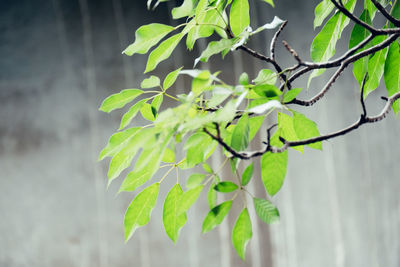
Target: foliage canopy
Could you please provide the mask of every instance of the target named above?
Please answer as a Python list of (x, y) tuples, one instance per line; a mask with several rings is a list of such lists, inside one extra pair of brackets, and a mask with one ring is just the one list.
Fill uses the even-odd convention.
[[(261, 168), (261, 178), (268, 196), (272, 197), (278, 193), (284, 182), (288, 161), (288, 148), (304, 152), (304, 145), (314, 149), (322, 150), (322, 142), (357, 129), (361, 125), (383, 120), (392, 107), (396, 114), (400, 109), (400, 55), (398, 39), (400, 35), (400, 1), (376, 0), (323, 0), (315, 8), (314, 28), (321, 28), (312, 43), (310, 51), (313, 62), (304, 61), (287, 42), (282, 41), (290, 56), (296, 60), (296, 65), (283, 68), (274, 55), (279, 36), (287, 22), (275, 16), (270, 22), (254, 30), (250, 26), (249, 0), (184, 0), (181, 5), (172, 9), (172, 17), (177, 20), (177, 27), (153, 22), (137, 29), (134, 42), (122, 52), (127, 55), (146, 54), (152, 49), (148, 57), (145, 73), (151, 72), (163, 61), (169, 58), (179, 43), (185, 39), (188, 50), (192, 50), (197, 40), (214, 35), (218, 37), (216, 41), (210, 41), (194, 63), (207, 62), (213, 56), (221, 54), (223, 58), (229, 53), (240, 49), (251, 56), (263, 61), (269, 68), (261, 69), (256, 77), (251, 80), (246, 72), (241, 74), (237, 84), (229, 84), (218, 78), (219, 72), (213, 73), (209, 70), (189, 69), (180, 68), (166, 75), (162, 82), (159, 77), (152, 75), (142, 81), (139, 89), (126, 89), (105, 99), (100, 108), (101, 111), (108, 112), (131, 105), (122, 118), (119, 131), (112, 135), (106, 147), (100, 152), (99, 160), (111, 157), (108, 175), (110, 183), (135, 161), (133, 169), (124, 179), (119, 191), (137, 191), (143, 184), (147, 186), (133, 199), (125, 214), (125, 240), (130, 239), (136, 229), (147, 224), (158, 197), (160, 185), (170, 172), (176, 170), (177, 174), (176, 184), (170, 189), (164, 201), (163, 222), (166, 233), (175, 244), (178, 240), (179, 232), (187, 220), (187, 212), (206, 188), (210, 210), (203, 221), (202, 232), (207, 233), (220, 224), (230, 211), (239, 194), (249, 194), (253, 199), (253, 206), (258, 217), (267, 224), (279, 221), (279, 211), (270, 200), (253, 196), (246, 188), (253, 176), (254, 166), (250, 159), (259, 159)], [(353, 67), (353, 73), (360, 86), (360, 102), (363, 112), (355, 123), (336, 132), (321, 135), (315, 123), (293, 108), (297, 106), (311, 106), (324, 97), (349, 64)], [(244, 259), (246, 246), (252, 235), (252, 225), (246, 202), (232, 230), (232, 242), (239, 256)], [(321, 91), (309, 100), (301, 100), (297, 98), (302, 89), (293, 85), (298, 78), (309, 74), (308, 84), (316, 77), (324, 73), (326, 69), (337, 69)], [(368, 116), (364, 99), (381, 84), (382, 76), (387, 90), (386, 104), (381, 113), (375, 116)], [(222, 147), (223, 155), (230, 164), (236, 181), (226, 180), (206, 162), (218, 145)], [(266, 30), (273, 30), (275, 33), (271, 41), (269, 56), (264, 55), (246, 46), (249, 38)], [(248, 147), (268, 116), (277, 123), (267, 126), (267, 137), (258, 151), (247, 151)], [(192, 86), (185, 94), (177, 95), (171, 94), (169, 90), (182, 74), (192, 77)], [(353, 26), (347, 52), (334, 58), (336, 45), (345, 29), (349, 24)], [(201, 163), (204, 173), (193, 173), (185, 182), (186, 191), (182, 188), (178, 170), (192, 168)], [(143, 126), (133, 126), (131, 122), (139, 113), (150, 123)], [(387, 21), (382, 28), (375, 27), (373, 21), (378, 14)], [(216, 204), (217, 193), (231, 195), (230, 200)], [(170, 98), (175, 101), (174, 107), (163, 108), (163, 98)], [(154, 8), (166, 0), (147, 0), (148, 8)], [(176, 149), (184, 149), (184, 158), (176, 158)], [(354, 12), (357, 5), (362, 5), (362, 13), (357, 16)], [(262, 0), (267, 4), (274, 8), (274, 0)], [(239, 167), (245, 170), (239, 174)]]

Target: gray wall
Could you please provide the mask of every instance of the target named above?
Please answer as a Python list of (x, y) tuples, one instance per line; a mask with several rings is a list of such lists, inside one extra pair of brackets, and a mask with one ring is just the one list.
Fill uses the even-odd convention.
[[(163, 232), (161, 219), (162, 207), (161, 200), (154, 211), (150, 225), (139, 230), (128, 244), (123, 243), (123, 214), (134, 194), (124, 193), (116, 196), (119, 180), (106, 190), (107, 162), (97, 163), (97, 155), (109, 137), (117, 128), (121, 113), (103, 114), (97, 111), (99, 104), (107, 96), (124, 88), (138, 86), (142, 78), (146, 56), (125, 57), (119, 53), (134, 37), (134, 30), (141, 25), (155, 20), (168, 23), (167, 6), (163, 5), (154, 13), (145, 10), (145, 1), (111, 0), (78, 0), (70, 1), (60, 0), (12, 1), (2, 0), (0, 4), (0, 155), (0, 266), (102, 266), (277, 266), (281, 267), (346, 266), (400, 266), (400, 201), (398, 197), (400, 186), (397, 164), (400, 157), (400, 125), (393, 115), (379, 123), (363, 127), (356, 132), (324, 143), (324, 152), (308, 150), (302, 155), (296, 151), (290, 153), (289, 170), (283, 189), (273, 200), (281, 210), (281, 223), (268, 227), (255, 218), (253, 224), (255, 235), (249, 246), (246, 264), (237, 258), (230, 244), (230, 230), (237, 214), (230, 216), (220, 229), (205, 235), (200, 234), (202, 220), (208, 211), (204, 198), (189, 214), (188, 223), (182, 231), (176, 248)], [(318, 1), (301, 1), (277, 0), (275, 10), (258, 1), (253, 1), (258, 7), (252, 10), (254, 16), (253, 27), (271, 21), (275, 11), (283, 18), (290, 20), (282, 36), (306, 59), (310, 58), (308, 49), (315, 34), (312, 29), (313, 8)], [(303, 112), (318, 122), (322, 134), (345, 126), (357, 119), (360, 112), (357, 87), (350, 73), (345, 75), (323, 101)], [(223, 69), (225, 79), (233, 79), (228, 73), (236, 74), (244, 69), (253, 75), (265, 65), (238, 52), (224, 63), (216, 59), (210, 64), (212, 69)], [(198, 50), (191, 52), (188, 58), (183, 47), (174, 53), (174, 59), (160, 64), (159, 74), (183, 65), (190, 68)], [(381, 87), (367, 102), (372, 114), (384, 105), (378, 96), (386, 94)], [(265, 53), (271, 33), (267, 33), (248, 44)], [(316, 93), (325, 80), (326, 76), (315, 80), (310, 89), (302, 94), (305, 99)], [(288, 64), (293, 63), (284, 50), (280, 49), (277, 56)], [(251, 188), (261, 198), (263, 194), (258, 180)], [(179, 80), (176, 90), (182, 91), (185, 83)], [(168, 190), (168, 182), (162, 189), (160, 200)], [(214, 158), (212, 164), (217, 167), (221, 159)], [(297, 85), (305, 86), (304, 80)], [(340, 48), (347, 47), (344, 41)]]

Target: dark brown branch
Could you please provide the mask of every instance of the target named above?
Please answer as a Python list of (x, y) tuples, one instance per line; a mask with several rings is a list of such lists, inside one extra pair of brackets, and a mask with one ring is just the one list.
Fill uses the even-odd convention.
[(359, 59), (372, 54), (387, 47), (388, 46), (399, 37), (399, 34), (394, 34), (381, 43), (370, 48), (360, 52), (348, 58), (343, 62), (338, 70), (334, 74), (325, 86), (319, 93), (309, 100), (305, 101), (295, 99), (290, 102), (284, 104), (296, 104), (304, 106), (311, 106), (319, 100), (326, 94), (333, 84), (343, 71), (349, 64), (358, 60)]
[(386, 10), (380, 3), (375, 0), (371, 0), (371, 1), (375, 6), (382, 14), (383, 15), (391, 22), (397, 27), (400, 27), (400, 20), (397, 19), (390, 15)]
[[(279, 75), (280, 78), (283, 84), (284, 82), (288, 88), (291, 88), (291, 84), (286, 80), (288, 80), (286, 75), (284, 74), (282, 69), (280, 65), (272, 58), (266, 56), (244, 45), (242, 45), (237, 48), (238, 49), (242, 50), (254, 57), (261, 60), (266, 62), (272, 64)], [(229, 28), (226, 30), (229, 37), (233, 39), (234, 36), (231, 30)], [(281, 28), (284, 29), (282, 28), (284, 27), (280, 27), (278, 31), (279, 32)]]
[(286, 25), (287, 25), (288, 21), (287, 20), (283, 22), (279, 28), (278, 31), (276, 31), (271, 41), (270, 48), (270, 56), (272, 60), (275, 60), (275, 49), (277, 41), (278, 38), (281, 33)]
[(363, 27), (369, 31), (373, 34), (378, 35), (386, 35), (400, 32), (400, 28), (382, 29), (377, 29), (366, 23), (355, 16), (345, 8), (342, 2), (342, 0), (339, 0), (339, 4), (336, 0), (331, 0), (331, 1), (339, 10), (341, 12), (355, 23)]
[(300, 70), (294, 74), (289, 78), (289, 81), (292, 82), (301, 76), (310, 71), (316, 69), (331, 68), (340, 66), (344, 60), (345, 60), (364, 47), (376, 36), (372, 34), (365, 39), (357, 45), (348, 51), (340, 57), (334, 60), (319, 63), (309, 62), (303, 62), (303, 63), (306, 67)]
[(365, 117), (367, 116), (366, 105), (365, 107), (364, 96), (364, 90), (366, 81), (368, 77), (368, 72), (367, 72), (364, 77), (363, 81), (362, 81), (360, 97), (360, 101), (362, 106), (363, 112), (362, 116)]
[(298, 65), (303, 65), (304, 63), (300, 57), (299, 56), (297, 52), (284, 40), (282, 42), (285, 47), (289, 52), (296, 60), (298, 63)]
[(387, 102), (381, 113), (376, 116), (370, 117), (364, 116), (366, 112), (360, 116), (360, 117), (356, 122), (349, 126), (345, 128), (335, 132), (329, 134), (298, 141), (287, 141), (281, 137), (280, 140), (285, 144), (281, 147), (274, 147), (269, 145), (270, 131), (275, 125), (269, 128), (268, 133), (268, 139), (267, 146), (263, 149), (258, 151), (242, 152), (238, 152), (236, 151), (222, 140), (219, 131), (219, 127), (216, 123), (217, 135), (214, 135), (205, 128), (203, 128), (203, 131), (225, 148), (227, 151), (231, 153), (233, 157), (239, 158), (245, 160), (260, 156), (268, 152), (275, 153), (280, 153), (286, 150), (290, 147), (293, 147), (312, 144), (318, 142), (324, 141), (340, 136), (344, 135), (359, 128), (362, 124), (373, 123), (383, 120), (387, 115), (390, 111), (393, 104), (396, 100), (400, 99), (400, 92), (399, 92), (389, 97)]

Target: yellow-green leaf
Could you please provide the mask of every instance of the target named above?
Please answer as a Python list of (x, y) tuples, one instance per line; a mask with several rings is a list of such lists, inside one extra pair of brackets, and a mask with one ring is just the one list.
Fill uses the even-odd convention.
[(232, 200), (231, 200), (224, 202), (212, 208), (205, 218), (203, 222), (202, 229), (202, 233), (206, 233), (210, 231), (220, 224), (229, 212), (232, 205)]
[[(320, 136), (319, 130), (318, 129), (316, 123), (311, 120), (307, 118), (302, 114), (301, 113), (293, 112), (293, 125), (297, 136), (300, 140)], [(322, 150), (322, 144), (321, 142), (317, 142), (315, 143), (309, 144), (308, 146), (312, 148)]]
[(127, 146), (132, 137), (136, 135), (141, 128), (142, 127), (133, 127), (135, 128), (130, 128), (124, 131), (113, 134), (110, 138), (107, 145), (101, 152), (99, 156), (99, 160), (101, 160), (105, 158), (106, 157), (113, 156), (126, 146)]
[(99, 109), (100, 110), (108, 113), (112, 111), (113, 110), (118, 109), (123, 107), (128, 103), (130, 102), (143, 93), (143, 91), (139, 89), (126, 89), (116, 94), (114, 94), (106, 98), (102, 103)]
[(149, 72), (155, 69), (158, 64), (162, 61), (168, 58), (176, 47), (182, 38), (184, 34), (181, 33), (174, 35), (169, 38), (161, 43), (159, 46), (150, 53), (147, 63), (145, 73)]
[(143, 80), (141, 84), (141, 88), (147, 89), (148, 88), (152, 88), (160, 86), (160, 80), (157, 76), (151, 75), (150, 77)]
[(124, 222), (125, 234), (125, 241), (129, 240), (134, 233), (137, 228), (145, 225), (149, 222), (152, 211), (156, 203), (158, 195), (159, 189), (159, 183), (155, 183), (142, 191), (136, 196), (129, 206), (125, 214)]
[(245, 252), (247, 244), (250, 240), (252, 236), (252, 226), (250, 217), (247, 208), (246, 208), (244, 209), (243, 209), (238, 218), (233, 229), (232, 234), (232, 241), (235, 249), (240, 257), (244, 260), (245, 258)]
[(181, 197), (183, 193), (182, 189), (179, 184), (175, 184), (169, 192), (166, 197), (163, 208), (163, 224), (166, 232), (172, 241), (176, 244), (179, 234), (180, 229), (186, 224), (187, 218), (185, 213), (179, 213), (179, 209), (180, 205)]
[(169, 33), (174, 30), (174, 27), (167, 25), (156, 23), (146, 25), (142, 26), (136, 31), (135, 36), (135, 42), (127, 47), (123, 52), (124, 53), (129, 56), (131, 56), (136, 53), (142, 54), (146, 54), (149, 50), (149, 49), (155, 45), (163, 38)]
[(133, 105), (122, 117), (119, 129), (120, 130), (124, 129), (134, 118), (140, 110), (144, 104), (148, 99), (142, 99)]
[(244, 31), (246, 27), (248, 27), (250, 23), (249, 6), (248, 0), (233, 0), (233, 1), (230, 12), (230, 23), (231, 29), (234, 35), (238, 36)]
[(169, 73), (164, 80), (163, 85), (163, 89), (166, 90), (172, 86), (175, 82), (177, 78), (182, 67), (180, 67), (180, 68), (176, 70)]

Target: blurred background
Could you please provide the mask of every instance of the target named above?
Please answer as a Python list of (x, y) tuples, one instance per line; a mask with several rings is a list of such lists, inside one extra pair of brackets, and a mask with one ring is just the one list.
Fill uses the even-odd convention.
[[(357, 131), (324, 143), (324, 152), (306, 149), (305, 155), (290, 150), (289, 169), (283, 189), (272, 200), (281, 212), (281, 223), (269, 226), (262, 224), (250, 206), (253, 223), (253, 238), (247, 248), (246, 262), (241, 261), (232, 248), (230, 232), (238, 214), (235, 210), (220, 227), (205, 235), (201, 235), (201, 223), (208, 211), (205, 193), (188, 215), (188, 224), (183, 228), (176, 248), (162, 229), (162, 200), (169, 189), (168, 182), (164, 184), (150, 224), (138, 230), (126, 245), (123, 239), (123, 213), (136, 193), (117, 193), (121, 179), (116, 180), (107, 191), (106, 186), (108, 161), (97, 163), (98, 155), (110, 136), (118, 127), (122, 112), (102, 113), (97, 109), (104, 98), (125, 88), (137, 88), (144, 77), (143, 72), (147, 56), (138, 55), (131, 57), (121, 55), (121, 51), (134, 40), (134, 32), (139, 26), (152, 22), (174, 24), (169, 15), (175, 1), (164, 3), (154, 12), (146, 10), (146, 1), (112, 0), (0, 0), (0, 263), (1, 267), (94, 266), (106, 267), (129, 266), (196, 266), (312, 267), (375, 266), (400, 267), (400, 183), (398, 165), (400, 154), (400, 124), (392, 114), (382, 122), (362, 127)], [(270, 22), (275, 14), (290, 21), (281, 37), (294, 47), (303, 59), (309, 60), (309, 47), (317, 31), (312, 30), (313, 10), (318, 1), (276, 0), (276, 9), (258, 0), (251, 0), (252, 28)], [(350, 70), (335, 85), (323, 100), (303, 112), (318, 123), (322, 134), (345, 127), (357, 119), (361, 111), (358, 88)], [(253, 79), (260, 69), (270, 67), (239, 52), (228, 55), (222, 62), (217, 55), (208, 63), (199, 66), (223, 71), (222, 78), (232, 83), (243, 70)], [(190, 54), (181, 45), (169, 60), (163, 62), (155, 73), (163, 78), (166, 73), (179, 67), (192, 68), (193, 60), (208, 43), (202, 40)], [(370, 95), (367, 104), (371, 115), (376, 113), (385, 105), (379, 97), (386, 94), (383, 86)], [(252, 40), (248, 46), (266, 54), (273, 32), (265, 32)], [(325, 75), (314, 80), (309, 90), (302, 93), (301, 98), (308, 98), (317, 92), (329, 77)], [(278, 59), (286, 65), (294, 64), (293, 60), (279, 44)], [(266, 197), (259, 179), (254, 179), (250, 189), (259, 197)], [(173, 90), (183, 93), (188, 82), (180, 78)], [(221, 158), (215, 157), (208, 162), (216, 168), (221, 164)], [(347, 47), (346, 37), (339, 43), (338, 53)], [(223, 170), (222, 177), (229, 179), (229, 170)], [(303, 78), (296, 86), (307, 86)], [(139, 117), (134, 123), (145, 123)], [(261, 135), (252, 148), (257, 148)], [(344, 35), (349, 36), (349, 28)]]

